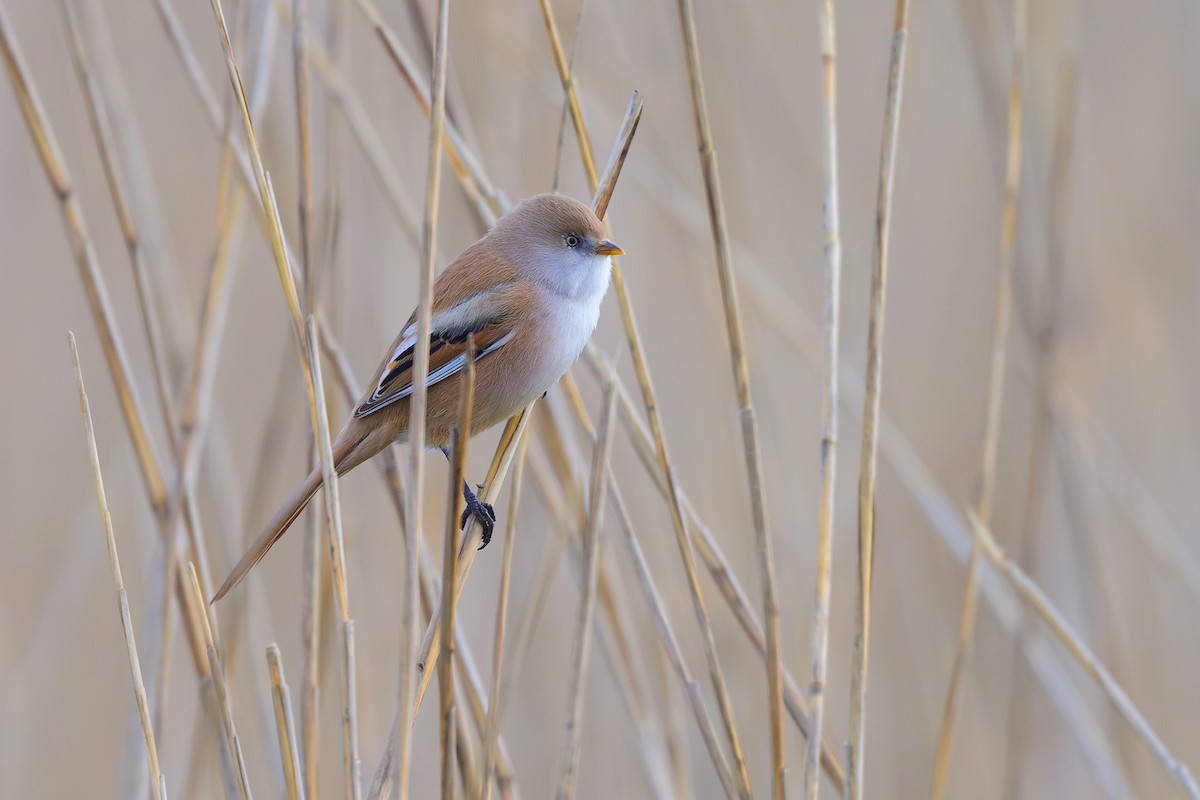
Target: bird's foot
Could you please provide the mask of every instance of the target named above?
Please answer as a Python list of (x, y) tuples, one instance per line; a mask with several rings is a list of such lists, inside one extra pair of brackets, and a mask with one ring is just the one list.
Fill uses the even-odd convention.
[(460, 520), (460, 527), (465, 527), (471, 517), (475, 518), (481, 526), (481, 543), (479, 549), (483, 549), (490, 543), (497, 518), (492, 504), (481, 501), (469, 487), (464, 486), (465, 507)]

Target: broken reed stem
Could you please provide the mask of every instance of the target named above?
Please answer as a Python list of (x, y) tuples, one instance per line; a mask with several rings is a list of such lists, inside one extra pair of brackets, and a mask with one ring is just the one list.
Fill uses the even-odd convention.
[(275, 715), (277, 737), (279, 742), (281, 763), (285, 779), (288, 800), (305, 800), (306, 794), (300, 766), (295, 727), (291, 705), (290, 692), (284, 676), (281, 654), (277, 644), (271, 643), (266, 649)]
[(221, 717), (224, 742), (235, 771), (236, 788), (242, 800), (250, 800), (251, 796), (245, 761), (232, 714), (223, 665), (214, 641), (208, 605), (204, 601), (204, 594), (201, 588), (195, 567), (191, 561), (186, 564), (188, 582), (193, 596), (201, 610), (202, 627), (218, 709)]
[(593, 210), (600, 219), (604, 218), (618, 179), (629, 151), (643, 112), (643, 104), (638, 90), (633, 90), (621, 126), (591, 203)]
[(862, 800), (863, 780), (865, 736), (865, 710), (869, 653), (874, 541), (874, 512), (882, 367), (882, 351), (886, 303), (888, 256), (895, 155), (898, 132), (907, 36), (908, 0), (897, 0), (892, 41), (878, 183), (874, 262), (871, 284), (867, 352), (867, 371), (858, 498), (858, 574), (854, 639), (852, 649), (849, 740), (847, 755), (847, 793), (849, 800)]
[(458, 425), (451, 431), (451, 464), (446, 529), (444, 537), (441, 601), (444, 612), (441, 622), (441, 633), (446, 652), (439, 666), (440, 711), (442, 739), (442, 800), (455, 800), (455, 790), (453, 776), (453, 751), (455, 747), (454, 712), (454, 656), (455, 580), (457, 563), (457, 538), (464, 500), (463, 493), (467, 443), (470, 436), (474, 397), (476, 348), (473, 334), (467, 334), (466, 361), (460, 388)]
[(74, 332), (67, 332), (79, 391), (80, 408), (83, 421), (112, 576), (117, 592), (119, 611), (133, 685), (135, 699), (146, 745), (151, 785), (155, 800), (165, 800), (164, 784), (160, 769), (156, 743), (146, 690), (144, 685), (127, 595), (124, 586), (110, 513), (108, 507), (89, 403), (86, 392)]
[[(973, 512), (984, 526), (990, 525), (994, 500), (1000, 428), (1002, 412), (1008, 333), (1010, 327), (1015, 253), (1015, 229), (1017, 218), (1020, 179), (1023, 91), (1028, 15), (1027, 0), (1013, 0), (1014, 31), (1011, 75), (1009, 87), (1006, 162), (1004, 184), (1004, 202), (993, 336), (989, 367), (989, 379), (978, 494)], [(973, 636), (978, 602), (978, 585), (982, 559), (977, 538), (973, 538), (963, 595), (957, 640), (943, 704), (931, 790), (931, 800), (941, 800), (945, 794), (951, 749), (962, 691), (967, 655)]]
[(971, 509), (966, 511), (975, 539), (986, 556), (1008, 581), (1019, 596), (1038, 614), (1054, 636), (1069, 654), (1094, 681), (1120, 714), (1146, 744), (1181, 790), (1193, 800), (1200, 800), (1200, 790), (1187, 765), (1173, 756), (1157, 733), (1103, 663), (1097, 658), (1041, 589), (1021, 568), (1010, 559), (995, 539), (991, 531)]
[(607, 492), (608, 468), (615, 428), (614, 421), (617, 395), (615, 381), (611, 380), (606, 392), (595, 445), (590, 484), (587, 519), (583, 534), (584, 570), (582, 596), (577, 620), (572, 662), (570, 708), (565, 737), (561, 776), (556, 796), (560, 800), (569, 800), (574, 797), (580, 759), (584, 697), (595, 610), (600, 554), (600, 536), (603, 517), (604, 499)]
[(805, 800), (818, 800), (820, 787), (819, 761), (821, 752), (826, 692), (830, 617), (832, 553), (834, 520), (839, 391), (838, 383), (840, 314), (841, 254), (839, 197), (835, 18), (833, 0), (822, 0), (819, 12), (820, 42), (822, 62), (822, 137), (824, 250), (826, 259), (826, 290), (824, 310), (824, 359), (821, 458), (821, 495), (818, 514), (816, 572), (810, 649), (812, 661), (809, 690), (809, 734), (805, 752), (802, 795)]
[(767, 503), (757, 419), (754, 409), (744, 335), (720, 182), (703, 79), (694, 12), (691, 0), (678, 0), (677, 4), (691, 94), (696, 136), (705, 188), (710, 229), (713, 240), (735, 384), (739, 406), (743, 448), (751, 501), (762, 591), (763, 615), (767, 646), (766, 661), (771, 752), (772, 797), (783, 800), (786, 792), (785, 754), (784, 746), (781, 636), (773, 549), (767, 515)]
[(528, 433), (523, 433), (519, 439), (510, 488), (505, 534), (505, 541), (502, 560), (494, 630), (492, 666), (484, 738), (484, 764), (482, 776), (484, 783), (484, 800), (491, 800), (493, 786), (492, 773), (496, 755), (502, 706), (502, 687), (508, 610), (519, 498), (523, 482), (525, 457), (528, 443)]
[(442, 158), (442, 143), (445, 127), (445, 86), (446, 80), (449, 0), (439, 0), (436, 39), (432, 72), (430, 127), (424, 216), (421, 234), (421, 266), (418, 283), (418, 306), (416, 312), (416, 340), (414, 345), (413, 386), (409, 409), (409, 442), (411, 458), (407, 530), (405, 541), (405, 563), (400, 665), (400, 728), (398, 737), (394, 789), (397, 800), (407, 800), (411, 753), (411, 726), (407, 721), (415, 718), (415, 658), (419, 622), (418, 595), (419, 568), (417, 563), (421, 526), (424, 481), (423, 460), (425, 443), (429, 361), (428, 345), (430, 337)]
[(345, 766), (345, 796), (357, 800), (361, 797), (361, 771), (358, 748), (356, 686), (355, 675), (356, 670), (353, 621), (349, 613), (345, 569), (345, 554), (341, 518), (337, 473), (333, 458), (324, 389), (318, 347), (318, 340), (314, 317), (310, 314), (306, 321), (307, 359), (312, 366), (314, 407), (313, 428), (323, 478), (326, 525), (329, 535), (330, 560), (336, 610), (339, 616), (342, 650), (343, 753)]

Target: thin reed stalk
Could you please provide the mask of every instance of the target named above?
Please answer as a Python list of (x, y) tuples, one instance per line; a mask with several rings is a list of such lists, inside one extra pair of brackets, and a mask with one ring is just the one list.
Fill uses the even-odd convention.
[(337, 474), (333, 459), (315, 319), (310, 315), (306, 321), (307, 358), (312, 367), (314, 406), (313, 425), (323, 478), (326, 527), (329, 532), (329, 550), (336, 611), (339, 616), (341, 642), (343, 714), (342, 718), (346, 797), (358, 800), (361, 796), (361, 768), (358, 749), (355, 648), (354, 643), (354, 624), (350, 614), (345, 567), (345, 554)]
[(833, 0), (822, 0), (819, 12), (820, 45), (822, 62), (822, 139), (824, 248), (826, 260), (826, 291), (824, 309), (824, 356), (821, 458), (821, 493), (818, 512), (816, 570), (811, 637), (811, 669), (808, 695), (810, 728), (805, 753), (802, 797), (806, 800), (818, 800), (820, 787), (819, 763), (823, 732), (828, 663), (831, 590), (831, 578), (838, 432), (841, 253), (838, 150), (835, 14)]
[(869, 654), (875, 524), (874, 514), (884, 327), (885, 318), (889, 241), (896, 146), (898, 134), (907, 38), (908, 0), (896, 0), (878, 183), (873, 273), (871, 281), (868, 331), (866, 388), (862, 419), (863, 425), (858, 498), (858, 574), (851, 673), (849, 744), (847, 752), (847, 800), (861, 800), (863, 796), (866, 728), (866, 700)]
[(79, 392), (80, 405), (106, 544), (110, 568), (117, 591), (119, 611), (138, 713), (143, 732), (147, 754), (151, 789), (155, 800), (165, 800), (166, 796), (164, 779), (161, 773), (154, 730), (146, 689), (144, 684), (129, 605), (121, 571), (118, 553), (105, 491), (93, 424), (74, 333), (69, 331), (68, 336)]
[(515, 547), (516, 523), (523, 480), (526, 449), (528, 445), (528, 432), (520, 437), (511, 480), (497, 603), (493, 643), (492, 666), (484, 737), (483, 800), (491, 800), (493, 787), (493, 768), (496, 758), (503, 699), (501, 688), (504, 677), (505, 644), (513, 558)]
[(283, 770), (288, 800), (305, 800), (306, 795), (300, 767), (294, 720), (291, 707), (290, 691), (284, 676), (281, 654), (277, 644), (271, 643), (266, 650), (275, 716), (277, 737), (279, 742), (281, 765)]
[[(439, 0), (436, 41), (432, 71), (430, 126), (424, 220), (422, 225), (421, 252), (412, 380), (413, 389), (409, 409), (410, 481), (409, 517), (406, 524), (403, 622), (401, 636), (400, 673), (400, 726), (397, 747), (394, 793), (399, 800), (407, 800), (411, 754), (411, 726), (406, 722), (415, 716), (416, 647), (419, 622), (418, 613), (418, 543), (422, 532), (421, 520), (424, 480), (423, 461), (425, 445), (429, 355), (439, 204), (443, 138), (445, 127), (445, 91), (447, 56), (449, 0)], [(452, 576), (447, 578), (454, 587)]]
[(128, 200), (128, 193), (117, 154), (115, 139), (103, 94), (94, 76), (82, 34), (77, 0), (64, 0), (63, 7), (69, 34), (74, 65), (83, 88), (90, 123), (98, 145), (106, 180), (132, 268), (135, 289), (151, 362), (155, 388), (169, 444), (174, 451), (177, 428), (171, 394), (168, 368), (159, 318), (151, 303), (148, 268), (142, 243)]
[(467, 443), (470, 436), (474, 397), (476, 348), (473, 335), (467, 334), (466, 363), (461, 384), (457, 425), (451, 433), (451, 464), (445, 536), (444, 534), (441, 603), (444, 610), (441, 622), (442, 640), (445, 644), (445, 653), (439, 667), (440, 711), (441, 730), (442, 800), (454, 800), (455, 794), (452, 765), (455, 746), (454, 712), (455, 708), (454, 682), (455, 628), (455, 583), (457, 568), (457, 539), (464, 498), (463, 491)]
[[(983, 525), (990, 525), (995, 493), (996, 472), (1003, 401), (1008, 332), (1010, 327), (1016, 227), (1020, 183), (1022, 110), (1028, 14), (1027, 0), (1013, 0), (1014, 33), (1008, 103), (1008, 120), (1003, 212), (993, 337), (989, 366), (989, 381), (981, 461), (979, 490), (973, 512)], [(931, 789), (931, 800), (941, 800), (945, 795), (951, 750), (966, 667), (966, 659), (973, 636), (978, 605), (978, 585), (982, 562), (978, 539), (973, 539), (964, 586), (957, 640), (943, 704)]]
[[(677, 542), (684, 565), (694, 609), (703, 635), (706, 658), (740, 785), (739, 793), (744, 799), (751, 795), (750, 782), (723, 671), (717, 656), (712, 624), (699, 582), (695, 561), (679, 501), (674, 473), (667, 450), (656, 398), (632, 306), (618, 259), (612, 259), (612, 278), (639, 385), (656, 444), (659, 464), (670, 488), (668, 499)], [(608, 182), (597, 177), (590, 139), (583, 125), (582, 113), (576, 110), (571, 112), (581, 157), (591, 190), (599, 200), (607, 200), (605, 193), (597, 190)], [(568, 65), (560, 47), (551, 47), (560, 78), (564, 86), (573, 86)], [(556, 36), (556, 24), (549, 6), (543, 3), (542, 11), (552, 43)], [(573, 93), (567, 92), (567, 102), (577, 99)]]
[(208, 659), (211, 666), (211, 675), (217, 708), (220, 715), (225, 746), (233, 766), (238, 796), (243, 800), (251, 800), (251, 795), (246, 765), (233, 717), (223, 664), (216, 647), (209, 612), (194, 564), (188, 561), (187, 568), (187, 576), (192, 593), (202, 613), (202, 626)]
[(774, 556), (766, 507), (767, 503), (757, 419), (753, 403), (743, 326), (734, 273), (723, 199), (703, 79), (694, 10), (691, 0), (677, 0), (694, 116), (695, 131), (706, 195), (710, 229), (716, 254), (717, 268), (738, 403), (745, 463), (749, 487), (762, 592), (763, 614), (767, 647), (766, 660), (771, 759), (772, 795), (776, 800), (783, 800), (786, 794), (786, 783), (783, 718), (781, 638)]
[(607, 388), (594, 451), (589, 495), (587, 520), (583, 533), (584, 575), (581, 601), (575, 628), (576, 634), (572, 655), (570, 709), (567, 723), (560, 776), (556, 797), (560, 800), (569, 800), (574, 797), (581, 753), (581, 741), (584, 698), (596, 600), (600, 556), (599, 547), (614, 430), (614, 421), (617, 395), (615, 382), (611, 382)]

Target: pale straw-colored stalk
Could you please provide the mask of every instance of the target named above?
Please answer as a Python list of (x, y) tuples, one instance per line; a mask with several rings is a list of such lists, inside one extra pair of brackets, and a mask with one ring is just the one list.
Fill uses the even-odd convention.
[(146, 746), (151, 787), (155, 800), (165, 800), (165, 782), (161, 773), (153, 725), (138, 654), (128, 600), (122, 576), (117, 548), (105, 491), (89, 403), (85, 388), (74, 332), (69, 332), (68, 336), (79, 393), (80, 406), (85, 432), (111, 572), (117, 591), (119, 612), (133, 684), (134, 694)]
[(585, 691), (595, 610), (600, 556), (599, 547), (613, 438), (616, 401), (616, 383), (611, 381), (605, 393), (605, 398), (594, 450), (588, 504), (587, 520), (583, 531), (584, 571), (581, 600), (575, 630), (570, 681), (571, 693), (560, 775), (556, 797), (560, 800), (571, 800), (575, 795), (582, 746), (581, 742)]
[(408, 511), (405, 542), (405, 569), (403, 582), (402, 629), (400, 638), (399, 717), (402, 722), (397, 739), (393, 790), (398, 800), (407, 800), (411, 754), (411, 726), (403, 722), (415, 717), (416, 691), (417, 640), (419, 623), (418, 572), (418, 543), (422, 534), (421, 516), (424, 481), (425, 422), (427, 407), (427, 384), (437, 235), (443, 138), (445, 127), (445, 84), (447, 57), (449, 0), (439, 0), (436, 41), (432, 73), (430, 125), (424, 219), (421, 234), (421, 255), (416, 316), (416, 338), (413, 348), (412, 391), (409, 408), (409, 444), (411, 456)]
[(837, 444), (838, 436), (841, 250), (838, 156), (836, 59), (836, 32), (833, 0), (821, 0), (819, 14), (819, 32), (822, 67), (822, 140), (824, 248), (826, 259), (826, 290), (824, 310), (824, 357), (821, 456), (821, 493), (818, 512), (816, 570), (810, 652), (811, 666), (809, 690), (810, 728), (805, 753), (802, 796), (806, 800), (818, 800), (820, 787), (819, 763), (823, 732), (828, 662)]
[(908, 0), (896, 0), (878, 181), (873, 272), (871, 281), (867, 349), (867, 376), (862, 418), (863, 426), (858, 497), (858, 564), (854, 638), (852, 647), (849, 740), (847, 752), (847, 800), (861, 800), (864, 795), (864, 775), (866, 728), (866, 698), (869, 655), (875, 523), (874, 519), (882, 363), (892, 196), (907, 37)]
[(745, 464), (749, 488), (762, 593), (763, 617), (766, 635), (767, 704), (769, 717), (772, 797), (782, 800), (786, 794), (785, 749), (783, 719), (781, 635), (773, 548), (767, 515), (767, 502), (757, 418), (753, 403), (743, 324), (736, 284), (719, 174), (702, 71), (692, 0), (677, 0), (692, 103), (696, 137), (705, 189), (710, 229), (713, 241), (738, 404)]
[[(973, 511), (983, 525), (990, 525), (994, 503), (1000, 427), (1002, 414), (1008, 333), (1010, 327), (1015, 253), (1015, 237), (1020, 183), (1022, 110), (1028, 9), (1027, 0), (1013, 0), (1014, 33), (1008, 101), (1008, 120), (1003, 212), (993, 336), (989, 365), (989, 377), (978, 493)], [(933, 800), (941, 800), (945, 794), (948, 776), (950, 752), (956, 725), (969, 647), (973, 638), (978, 602), (978, 585), (982, 562), (979, 542), (973, 541), (967, 568), (956, 645), (943, 703), (930, 795)]]
[(290, 691), (283, 672), (282, 658), (277, 644), (272, 643), (266, 649), (276, 726), (276, 730), (280, 751), (280, 758), (285, 780), (285, 784), (289, 800), (305, 800), (306, 794), (300, 766), (294, 719), (291, 706)]

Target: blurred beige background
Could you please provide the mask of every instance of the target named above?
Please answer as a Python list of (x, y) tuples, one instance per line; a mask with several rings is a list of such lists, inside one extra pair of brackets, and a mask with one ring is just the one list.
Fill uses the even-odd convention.
[[(1200, 11), (1190, 2), (1032, 3), (1014, 298), (994, 528), (1107, 666), (1177, 758), (1200, 766), (1198, 482), (1200, 175)], [(868, 706), (867, 795), (903, 799), (927, 795), (961, 603), (966, 542), (963, 514), (977, 487), (999, 249), (1011, 10), (1000, 0), (914, 2), (898, 154), (882, 408), (891, 421), (880, 462), (874, 633)], [(125, 755), (141, 746), (64, 334), (77, 332), (134, 622), (141, 622), (153, 588), (156, 530), (55, 202), (8, 81), (0, 89), (0, 528), (0, 797), (120, 797), (130, 784)], [(697, 2), (698, 28), (749, 342), (779, 579), (785, 662), (803, 685), (809, 662), (821, 404), (818, 333), (823, 287), (817, 2)], [(646, 111), (610, 211), (680, 480), (757, 606), (759, 595), (736, 408), (674, 4), (665, 0), (588, 1), (576, 41), (577, 0), (554, 2), (598, 153), (606, 153), (633, 88), (644, 95)], [(990, 598), (982, 601), (951, 764), (952, 798), (1178, 797), (1177, 786), (1090, 680), (986, 568)], [(169, 341), (178, 355), (190, 351), (207, 276), (220, 147), (148, 0), (83, 1), (89, 44), (118, 119), (117, 128)], [(198, 489), (214, 572), (223, 572), (304, 470), (308, 420), (292, 337), (268, 248), (246, 220)], [(891, 3), (837, 3), (844, 265), (843, 386), (827, 732), (839, 749), (847, 734), (861, 378)], [(552, 188), (562, 96), (536, 1), (451, 3), (451, 105), (495, 184), (513, 199)], [(313, 72), (318, 190), (335, 168), (344, 201), (334, 262), (320, 265), (325, 304), (358, 375), (367, 373), (415, 302), (417, 250)], [(3, 0), (70, 168), (131, 358), (159, 458), (168, 456), (130, 272), (71, 58), (59, 3)], [(342, 482), (352, 609), (358, 631), (361, 760), (369, 783), (394, 709), (403, 549), (393, 510), (369, 468)], [(279, 641), (292, 687), (300, 683), (299, 540), (294, 533), (269, 556), (239, 602), (253, 608), (229, 670), (255, 794), (283, 797), (261, 648)], [(524, 798), (550, 796), (560, 756), (579, 569), (571, 560), (561, 566), (502, 728)], [(420, 215), (428, 124), (353, 1), (341, 9), (341, 63)], [(603, 654), (595, 651), (586, 708), (580, 798), (651, 797), (630, 719)], [(668, 511), (620, 432), (614, 454), (630, 508), (693, 671), (709, 691)], [(707, 575), (703, 577), (757, 792), (770, 785), (763, 668)], [(257, 129), (290, 237), (296, 234), (296, 154), (290, 36), (284, 25), (274, 37)], [(219, 797), (211, 767), (186, 791), (198, 699), (189, 656), (176, 635), (161, 749), (171, 797)], [(501, 549), (497, 543), (476, 560), (459, 621), (487, 681)], [(528, 479), (521, 508), (511, 614), (518, 618), (545, 542), (563, 535)], [(189, 0), (177, 8), (209, 82), (225, 96), (228, 86), (209, 3)], [(336, 660), (326, 658), (320, 797), (341, 792)], [(683, 735), (694, 796), (721, 794), (673, 675), (663, 693)], [(439, 267), (480, 233), (450, 170), (445, 171)], [(433, 797), (437, 783), (436, 712), (428, 703), (417, 726), (413, 797)], [(610, 519), (605, 530), (640, 644), (652, 653), (653, 627)], [(635, 383), (613, 296), (594, 340)], [(257, 80), (267, 3), (254, 2), (241, 52), (248, 86)], [(425, 534), (440, 554), (445, 467), (432, 458)], [(428, 63), (405, 2), (382, 2), (382, 12), (423, 64)], [(562, 153), (562, 190), (588, 194), (569, 127)], [(481, 481), (496, 433), (473, 442), (470, 473)], [(799, 797), (803, 741), (789, 726), (791, 789)], [(575, 370), (594, 415), (599, 390), (587, 369)], [(309, 0), (315, 30), (324, 36), (328, 2)], [(1074, 109), (1064, 163), (1052, 143)], [(1035, 417), (1043, 404), (1049, 421), (1035, 453)], [(185, 385), (186, 362), (173, 357), (175, 390)]]

